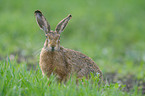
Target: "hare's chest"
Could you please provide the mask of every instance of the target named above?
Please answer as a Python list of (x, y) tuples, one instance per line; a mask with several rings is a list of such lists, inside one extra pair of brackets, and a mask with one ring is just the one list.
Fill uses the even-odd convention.
[(61, 77), (67, 73), (66, 62), (64, 56), (59, 52), (52, 52), (54, 53), (50, 52), (45, 52), (47, 53), (41, 53), (40, 56), (40, 66), (42, 70), (44, 73), (49, 73), (50, 75), (53, 71), (53, 73), (59, 75), (59, 77)]
[(59, 53), (55, 55), (54, 54), (53, 60), (53, 64), (57, 71), (58, 70), (65, 70), (63, 69), (67, 66), (66, 65), (65, 63), (66, 63), (64, 58), (65, 57), (61, 55), (63, 54), (59, 54)]
[(65, 67), (65, 62), (64, 58), (60, 52), (55, 52), (51, 53), (48, 53), (47, 56), (46, 55), (44, 62), (45, 60), (45, 65), (47, 65), (47, 68), (50, 68), (54, 70), (58, 70), (62, 69), (62, 71)]

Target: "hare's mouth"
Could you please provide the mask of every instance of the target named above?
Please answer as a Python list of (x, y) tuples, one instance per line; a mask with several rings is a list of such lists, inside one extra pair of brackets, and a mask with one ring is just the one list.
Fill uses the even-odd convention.
[(53, 51), (51, 52), (57, 51), (57, 47), (49, 47), (49, 51)]
[(55, 49), (55, 47), (51, 47), (51, 51), (54, 51)]

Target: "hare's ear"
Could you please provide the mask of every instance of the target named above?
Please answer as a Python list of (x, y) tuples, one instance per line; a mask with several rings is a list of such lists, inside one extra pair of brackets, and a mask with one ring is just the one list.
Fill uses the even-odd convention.
[(34, 12), (36, 19), (37, 23), (42, 30), (47, 34), (49, 31), (50, 33), (50, 25), (49, 24), (41, 12), (42, 11), (37, 10)]
[(57, 27), (56, 27), (55, 31), (60, 34), (65, 28), (69, 20), (71, 19), (72, 15), (68, 15), (68, 16), (58, 23)]

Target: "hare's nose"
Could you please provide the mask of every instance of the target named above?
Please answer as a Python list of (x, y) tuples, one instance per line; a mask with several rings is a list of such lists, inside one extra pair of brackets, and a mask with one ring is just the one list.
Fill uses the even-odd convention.
[(55, 47), (56, 45), (55, 44), (51, 44), (51, 47)]

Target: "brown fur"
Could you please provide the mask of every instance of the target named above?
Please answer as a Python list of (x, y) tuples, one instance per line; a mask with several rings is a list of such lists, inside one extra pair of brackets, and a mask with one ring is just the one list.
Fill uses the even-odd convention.
[(92, 59), (85, 55), (77, 51), (71, 50), (72, 49), (68, 49), (61, 47), (60, 46), (60, 33), (63, 31), (71, 17), (71, 15), (70, 15), (61, 21), (57, 26), (55, 31), (48, 31), (50, 30), (50, 26), (47, 22), (45, 18), (42, 13), (38, 10), (34, 12), (36, 13), (35, 14), (37, 22), (42, 30), (46, 33), (46, 40), (44, 44), (44, 46), (41, 51), (40, 57), (40, 61), (39, 64), (41, 68), (43, 74), (46, 74), (48, 78), (49, 78), (52, 73), (55, 74), (60, 81), (67, 81), (67, 80), (71, 75), (76, 74), (77, 76), (77, 78), (81, 78), (85, 76), (87, 78), (89, 78), (91, 72), (92, 73), (99, 73), (100, 78), (102, 78), (102, 73), (98, 66), (96, 64)]
[(102, 73), (99, 68), (92, 59), (81, 53), (70, 49), (65, 49), (67, 48), (60, 47), (60, 51), (50, 52), (52, 51), (47, 51), (46, 49), (42, 48), (40, 56), (40, 61), (39, 63), (43, 74), (45, 74), (49, 77), (50, 76), (52, 72), (57, 75), (61, 82), (62, 80), (65, 81), (66, 81), (68, 76), (69, 78), (70, 76), (70, 75), (74, 74), (78, 74), (77, 75), (78, 78), (82, 78), (84, 76), (88, 78), (88, 77), (92, 71), (92, 73), (98, 73), (96, 72), (100, 73), (100, 77), (102, 78)]

